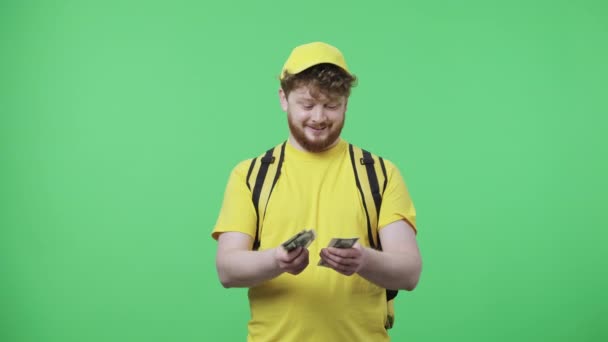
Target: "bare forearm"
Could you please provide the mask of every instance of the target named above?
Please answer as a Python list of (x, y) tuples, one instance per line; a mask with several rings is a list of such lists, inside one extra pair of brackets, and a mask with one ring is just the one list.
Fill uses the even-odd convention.
[(421, 261), (418, 255), (405, 253), (389, 252), (382, 252), (369, 248), (365, 248), (365, 262), (357, 273), (366, 279), (382, 287), (389, 289), (404, 289), (410, 291), (414, 289), (417, 285), (421, 270)]
[(282, 272), (274, 258), (274, 250), (270, 249), (263, 251), (249, 251), (235, 250), (223, 253), (222, 257), (217, 259), (217, 267), (220, 280), (224, 287), (251, 287), (273, 278), (281, 274)]

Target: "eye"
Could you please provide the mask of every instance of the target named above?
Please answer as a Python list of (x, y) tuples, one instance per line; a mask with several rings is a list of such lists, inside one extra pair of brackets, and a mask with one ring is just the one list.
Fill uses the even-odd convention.
[(312, 108), (315, 106), (310, 104), (301, 105), (304, 106), (302, 107), (308, 110), (312, 109)]
[(331, 109), (337, 109), (339, 106), (339, 104), (328, 104), (327, 103), (326, 108)]

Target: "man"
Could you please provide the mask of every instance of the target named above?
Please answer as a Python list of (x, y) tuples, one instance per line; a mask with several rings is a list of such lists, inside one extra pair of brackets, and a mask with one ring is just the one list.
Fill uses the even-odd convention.
[[(316, 42), (295, 47), (281, 71), (280, 104), (286, 113), (290, 135), (284, 146), (284, 158), (279, 165), (279, 175), (265, 205), (256, 207), (252, 200), (253, 189), (251, 171), (256, 164), (251, 159), (241, 162), (233, 169), (228, 182), (221, 211), (212, 236), (219, 241), (216, 262), (220, 282), (226, 287), (249, 287), (251, 318), (248, 327), (248, 341), (389, 341), (386, 329), (387, 306), (386, 289), (414, 290), (421, 271), (421, 259), (415, 237), (415, 210), (399, 171), (391, 162), (384, 160), (387, 175), (376, 230), (382, 250), (371, 248), (366, 214), (361, 193), (356, 182), (348, 143), (340, 137), (351, 89), (357, 78), (350, 72), (341, 52), (331, 45)], [(314, 229), (317, 238), (309, 246), (287, 251), (281, 244), (303, 229)], [(327, 247), (332, 238), (360, 238), (352, 248)], [(318, 266), (320, 261), (328, 267)]]

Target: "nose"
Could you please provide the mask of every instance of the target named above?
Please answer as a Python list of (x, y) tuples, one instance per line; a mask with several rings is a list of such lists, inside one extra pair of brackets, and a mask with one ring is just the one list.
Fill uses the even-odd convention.
[(311, 109), (310, 115), (310, 119), (314, 122), (324, 122), (326, 118), (326, 116), (324, 106), (315, 106), (312, 111)]

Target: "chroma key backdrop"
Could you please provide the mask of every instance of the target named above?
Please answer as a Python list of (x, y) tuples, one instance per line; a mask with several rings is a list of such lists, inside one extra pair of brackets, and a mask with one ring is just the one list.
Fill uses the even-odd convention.
[(2, 342), (246, 341), (249, 308), (245, 289), (224, 289), (218, 281), (215, 266), (216, 243), (210, 238), (231, 169), (240, 161), (257, 155), (287, 138), (287, 123), (278, 101), (278, 74), (292, 47), (311, 41), (325, 41), (340, 48), (359, 81), (349, 101), (344, 138), (397, 164), (405, 179), (417, 209), (418, 239), (423, 257), (423, 273), (414, 292), (401, 292), (396, 301), (396, 324), (389, 334), (396, 341), (608, 341), (608, 254), (606, 230), (608, 78), (608, 2), (587, 0), (575, 1), (319, 1), (296, 2), (244, 1), (3, 1), (0, 9), (0, 338)]

